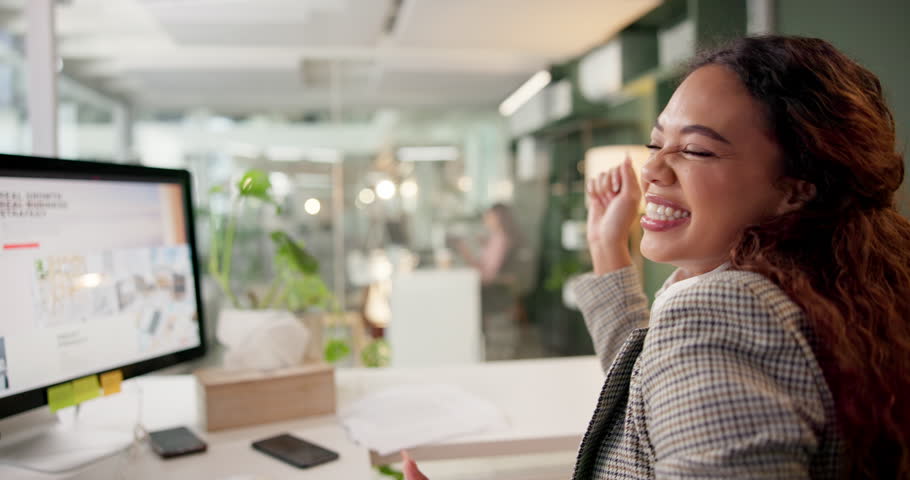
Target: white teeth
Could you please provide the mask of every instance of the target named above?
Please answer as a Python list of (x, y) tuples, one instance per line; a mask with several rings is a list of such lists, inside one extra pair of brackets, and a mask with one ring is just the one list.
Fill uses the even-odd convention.
[(665, 221), (690, 217), (690, 212), (683, 210), (657, 204), (647, 201), (645, 209), (649, 217), (661, 221)]

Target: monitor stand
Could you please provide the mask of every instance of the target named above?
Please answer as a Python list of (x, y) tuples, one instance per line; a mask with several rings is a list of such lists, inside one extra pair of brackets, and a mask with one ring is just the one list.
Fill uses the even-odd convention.
[(80, 429), (77, 422), (73, 425), (63, 425), (53, 413), (45, 406), (0, 421), (0, 464), (8, 465), (29, 470), (48, 473), (58, 473), (72, 470), (124, 450), (133, 442), (133, 434), (121, 431)]

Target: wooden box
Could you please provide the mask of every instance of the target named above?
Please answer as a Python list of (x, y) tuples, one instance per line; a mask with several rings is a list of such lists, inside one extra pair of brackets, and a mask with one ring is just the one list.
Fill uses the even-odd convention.
[(334, 368), (324, 364), (304, 365), (269, 371), (249, 370), (229, 370), (218, 368), (206, 368), (194, 372), (197, 382), (200, 419), (207, 431), (213, 431), (311, 416), (333, 414), (336, 408)]

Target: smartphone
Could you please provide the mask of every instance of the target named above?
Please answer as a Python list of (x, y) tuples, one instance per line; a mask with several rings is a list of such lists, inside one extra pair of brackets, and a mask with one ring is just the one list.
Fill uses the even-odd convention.
[(251, 443), (254, 449), (299, 468), (308, 468), (338, 459), (339, 455), (335, 452), (286, 433)]
[(152, 448), (157, 454), (163, 458), (170, 458), (188, 454), (205, 452), (208, 446), (191, 431), (185, 427), (178, 427), (149, 433), (149, 442)]

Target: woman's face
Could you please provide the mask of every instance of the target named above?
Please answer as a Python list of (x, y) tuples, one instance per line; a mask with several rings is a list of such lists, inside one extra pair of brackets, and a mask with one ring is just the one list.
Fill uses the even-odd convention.
[(641, 180), (647, 208), (641, 222), (645, 232), (640, 246), (642, 254), (653, 261), (673, 264), (692, 276), (709, 271), (728, 260), (730, 249), (744, 228), (778, 212), (786, 194), (774, 186), (780, 175), (781, 152), (767, 129), (762, 105), (752, 98), (734, 73), (722, 66), (708, 65), (690, 74), (676, 91), (660, 116), (651, 134), (651, 157), (642, 169)]
[(484, 213), (483, 218), (484, 223), (487, 229), (491, 231), (497, 231), (501, 230), (501, 226), (497, 214), (492, 211), (493, 210), (489, 210)]

